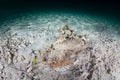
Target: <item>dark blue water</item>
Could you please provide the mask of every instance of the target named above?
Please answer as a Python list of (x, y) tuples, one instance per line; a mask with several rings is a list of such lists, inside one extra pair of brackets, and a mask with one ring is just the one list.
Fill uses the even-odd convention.
[[(101, 4), (96, 4), (92, 6), (90, 4), (86, 5), (77, 3), (78, 4), (66, 3), (68, 4), (64, 3), (66, 4), (60, 3), (59, 4), (53, 3), (48, 3), (44, 2), (44, 4), (40, 3), (42, 4), (35, 4), (37, 3), (33, 4), (35, 3), (26, 4), (22, 5), (13, 3), (15, 5), (9, 5), (0, 7), (0, 27), (4, 25), (4, 27), (9, 25), (5, 25), (11, 23), (15, 24), (14, 23), (14, 20), (15, 22), (16, 18), (19, 18), (23, 16), (34, 15), (41, 13), (44, 14), (51, 12), (51, 13), (58, 12), (59, 13), (63, 12), (70, 13), (74, 15), (75, 14), (79, 15), (83, 14), (81, 15), (86, 15), (90, 17), (95, 17), (97, 22), (97, 20), (99, 20), (103, 22), (103, 25), (106, 21), (113, 26), (111, 27), (114, 27), (114, 29), (119, 31), (120, 33), (120, 15), (119, 15), (120, 13), (118, 9), (117, 10), (117, 6), (114, 7), (108, 6), (105, 4), (102, 6), (98, 6)], [(108, 28), (107, 26), (106, 28)]]

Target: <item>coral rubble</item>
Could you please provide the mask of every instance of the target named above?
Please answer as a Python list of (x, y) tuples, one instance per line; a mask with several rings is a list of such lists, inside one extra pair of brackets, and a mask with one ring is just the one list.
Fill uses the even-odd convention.
[(120, 56), (118, 52), (120, 52), (119, 45), (120, 47), (120, 41), (114, 40), (105, 36), (103, 37), (102, 33), (99, 34), (99, 37), (98, 42), (93, 40), (88, 37), (84, 35), (79, 35), (74, 31), (70, 25), (65, 25), (65, 27), (58, 29), (59, 35), (58, 37), (57, 35), (56, 41), (44, 49), (34, 50), (30, 49), (29, 46), (33, 43), (25, 41), (25, 39), (17, 37), (17, 34), (13, 35), (10, 34), (1, 39), (0, 43), (0, 80), (119, 80), (118, 73), (120, 72), (119, 69), (120, 64), (119, 63), (119, 58)]

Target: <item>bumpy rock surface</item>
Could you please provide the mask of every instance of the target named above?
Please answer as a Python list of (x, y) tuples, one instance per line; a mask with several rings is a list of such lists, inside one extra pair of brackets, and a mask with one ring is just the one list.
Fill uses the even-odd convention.
[[(119, 50), (120, 45), (120, 41), (111, 37), (103, 33), (95, 33), (100, 36), (94, 40), (88, 35), (77, 35), (75, 31), (70, 28), (70, 25), (66, 25), (65, 27), (58, 30), (60, 34), (57, 37), (55, 42), (44, 49), (34, 50), (29, 47), (29, 45), (32, 45), (32, 42), (30, 42), (24, 39), (24, 37), (17, 37), (17, 34), (8, 34), (3, 37), (0, 42), (0, 80), (120, 80), (120, 69), (120, 63), (119, 65), (120, 59), (120, 53), (119, 55), (120, 49)], [(37, 64), (34, 63), (34, 60), (36, 60)], [(37, 38), (32, 37), (35, 39)]]

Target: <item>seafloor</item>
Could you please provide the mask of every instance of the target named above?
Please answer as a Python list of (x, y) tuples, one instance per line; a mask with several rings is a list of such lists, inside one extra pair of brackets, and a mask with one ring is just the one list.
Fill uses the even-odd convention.
[(120, 46), (119, 31), (114, 28), (115, 27), (120, 25), (114, 25), (108, 21), (101, 18), (94, 17), (81, 14), (81, 15), (65, 13), (54, 13), (50, 12), (52, 13), (45, 13), (25, 15), (17, 18), (13, 20), (10, 19), (3, 24), (1, 25), (0, 34), (0, 80), (120, 80)]

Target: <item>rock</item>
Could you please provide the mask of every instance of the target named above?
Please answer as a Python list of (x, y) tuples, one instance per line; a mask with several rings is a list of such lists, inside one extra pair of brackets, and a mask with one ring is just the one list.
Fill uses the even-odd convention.
[(33, 68), (31, 65), (27, 70), (27, 72), (31, 72)]
[(0, 63), (0, 70), (4, 69), (3, 68), (3, 65)]
[(12, 62), (12, 61), (9, 57), (8, 59), (8, 64), (11, 64)]

